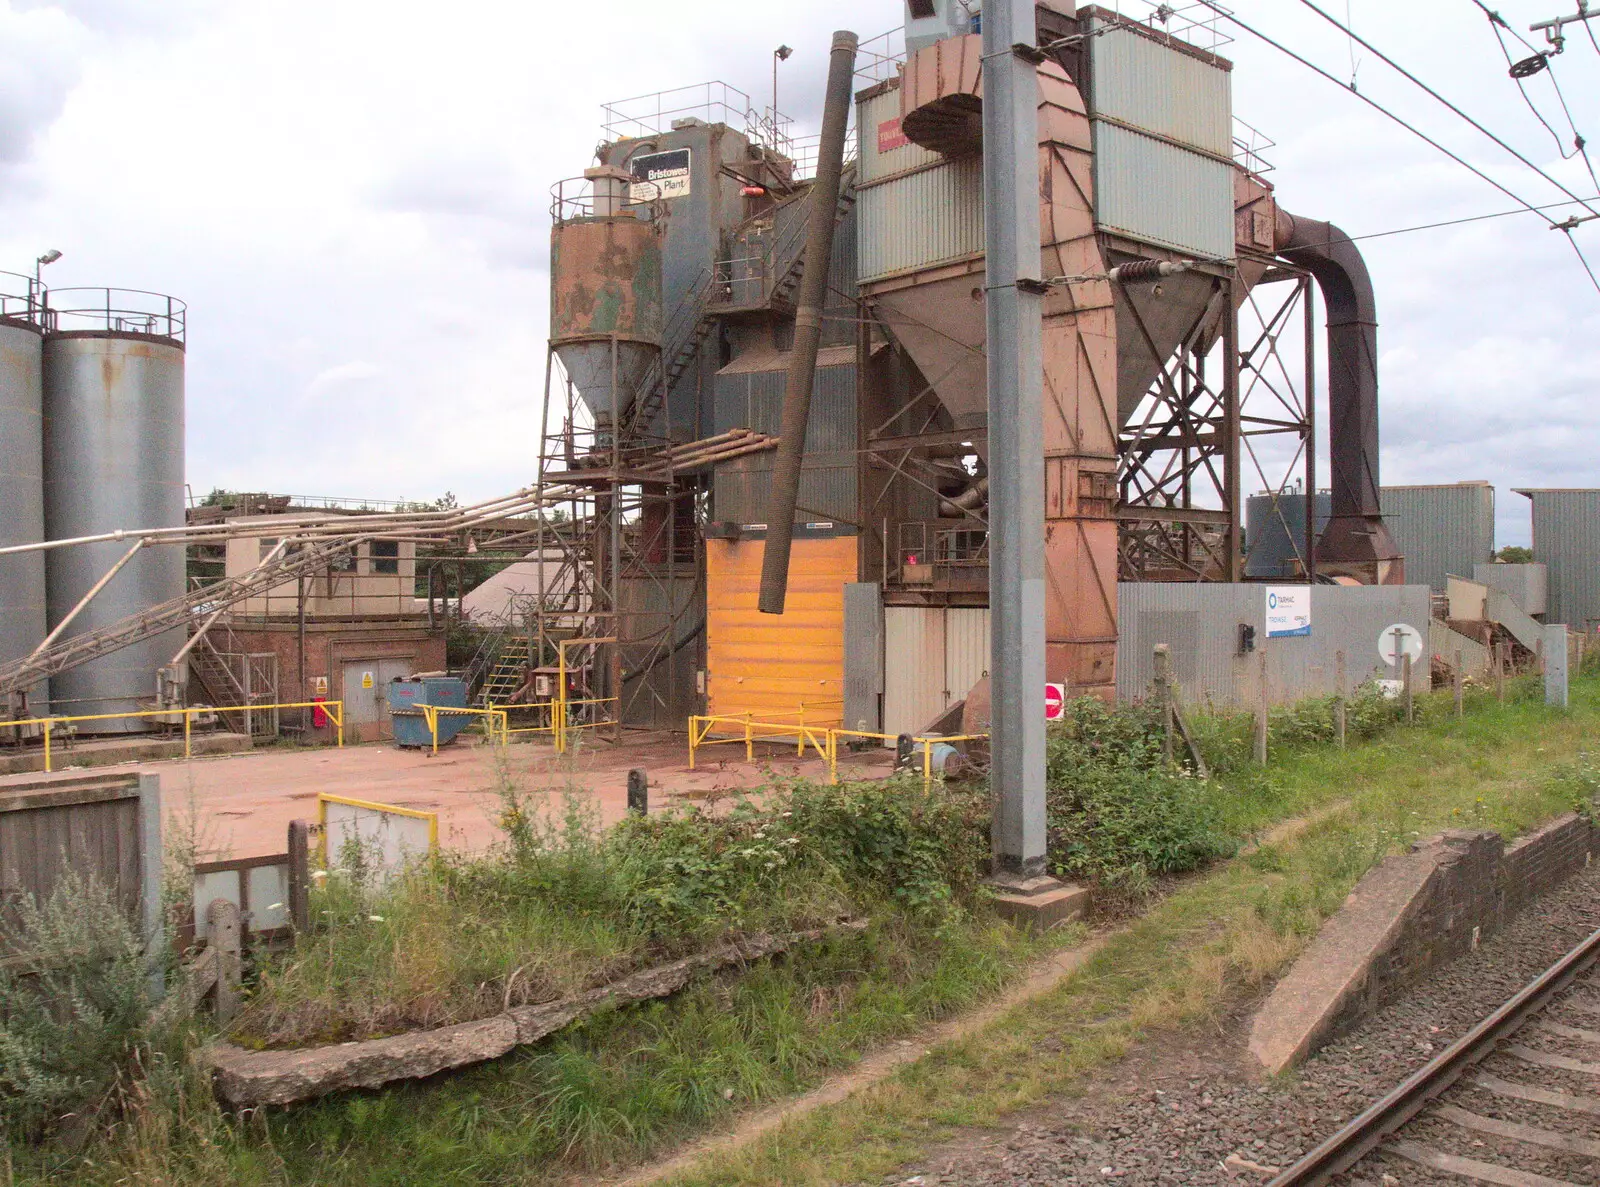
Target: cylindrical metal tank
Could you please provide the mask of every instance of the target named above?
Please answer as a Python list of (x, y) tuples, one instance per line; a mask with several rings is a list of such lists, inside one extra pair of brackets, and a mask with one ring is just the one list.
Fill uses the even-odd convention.
[(625, 209), (620, 195), (611, 195), (602, 187), (615, 183), (609, 178), (592, 178), (594, 197), (564, 201), (558, 186), (552, 230), (551, 267), (551, 345), (597, 424), (609, 424), (626, 411), (659, 354), (663, 331), (662, 258), (659, 228), (641, 209)]
[[(182, 526), (185, 518), (183, 313), (181, 303), (152, 295), (100, 289), (51, 292), (51, 329), (44, 341), (44, 392), (45, 528), (51, 540), (127, 529)], [(119, 713), (152, 707), (158, 671), (183, 644), (183, 631), (173, 630), (93, 660), (51, 678), (52, 708), (56, 714)], [(184, 593), (185, 551), (179, 546), (155, 546), (138, 554), (73, 622), (65, 637), (103, 627)], [(49, 622), (55, 626), (127, 550), (128, 544), (113, 541), (51, 550), (46, 563)], [(136, 720), (85, 723), (84, 733), (139, 732), (147, 723)]]
[[(0, 547), (39, 542), (44, 538), (42, 435), (42, 331), (26, 277), (4, 276), (6, 292), (0, 294)], [(43, 551), (0, 557), (0, 664), (27, 657), (47, 634), (45, 559)], [(27, 694), (30, 713), (46, 709), (47, 684), (42, 682)], [(0, 714), (8, 708), (0, 697)]]
[[(1305, 519), (1307, 507), (1304, 492), (1291, 490), (1279, 495), (1260, 493), (1247, 498), (1245, 510), (1245, 576), (1254, 579), (1304, 577), (1303, 561), (1306, 553)], [(1316, 531), (1318, 536), (1331, 515), (1331, 493), (1320, 490), (1315, 497)]]

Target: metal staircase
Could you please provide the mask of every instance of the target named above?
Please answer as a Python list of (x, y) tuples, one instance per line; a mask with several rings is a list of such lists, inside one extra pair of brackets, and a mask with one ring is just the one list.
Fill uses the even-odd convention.
[[(730, 304), (733, 282), (728, 261), (702, 271), (664, 329), (660, 368), (653, 368), (640, 386), (643, 398), (636, 396), (629, 426), (633, 434), (646, 434), (670, 391), (697, 357), (703, 344), (716, 325), (716, 317)], [(808, 223), (805, 200), (800, 200), (778, 240), (765, 251), (762, 291), (756, 301), (738, 303), (741, 309), (768, 307), (789, 303), (803, 276)], [(855, 165), (848, 165), (835, 210), (835, 227), (844, 220), (857, 201), (853, 182)]]
[(474, 702), (477, 707), (499, 706), (508, 703), (524, 683), (530, 660), (528, 641), (525, 636), (517, 635), (505, 639), (496, 656), (493, 666), (486, 676)]
[(237, 707), (245, 705), (248, 699), (245, 689), (224, 656), (216, 649), (209, 635), (202, 637), (189, 654), (189, 663), (192, 676), (197, 678), (211, 704), (217, 707)]

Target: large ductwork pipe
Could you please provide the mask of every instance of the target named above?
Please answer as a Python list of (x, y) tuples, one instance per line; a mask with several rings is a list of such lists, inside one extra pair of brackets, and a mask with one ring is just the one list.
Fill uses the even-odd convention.
[(1276, 232), (1278, 254), (1313, 274), (1326, 304), (1329, 390), (1331, 517), (1316, 546), (1317, 565), (1332, 574), (1344, 571), (1374, 583), (1396, 583), (1404, 577), (1398, 551), (1382, 519), (1380, 498), (1377, 348), (1377, 323), (1372, 283), (1359, 249), (1342, 230), (1328, 223), (1291, 215), (1279, 208)]
[(811, 207), (778, 445), (775, 460), (758, 605), (761, 613), (782, 614), (785, 606), (793, 526), (828, 279), (858, 39), (852, 31), (836, 31), (833, 36), (816, 177), (810, 192)]

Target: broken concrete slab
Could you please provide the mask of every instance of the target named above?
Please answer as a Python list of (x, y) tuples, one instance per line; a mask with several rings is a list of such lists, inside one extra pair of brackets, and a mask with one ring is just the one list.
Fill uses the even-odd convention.
[(222, 1042), (202, 1053), (213, 1073), (215, 1090), (223, 1101), (238, 1108), (288, 1104), (354, 1088), (375, 1088), (398, 1080), (416, 1079), (498, 1058), (516, 1047), (536, 1042), (600, 1008), (667, 996), (684, 988), (698, 971), (748, 962), (785, 951), (796, 945), (866, 928), (866, 920), (846, 920), (834, 926), (775, 936), (760, 932), (555, 1002), (519, 1007), (482, 1020), (394, 1036), (301, 1049), (253, 1050)]

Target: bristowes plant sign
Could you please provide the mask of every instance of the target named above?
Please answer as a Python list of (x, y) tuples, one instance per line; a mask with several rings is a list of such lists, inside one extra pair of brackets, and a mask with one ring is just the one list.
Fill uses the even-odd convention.
[(1264, 588), (1266, 638), (1311, 636), (1311, 586), (1296, 586), (1269, 586)]

